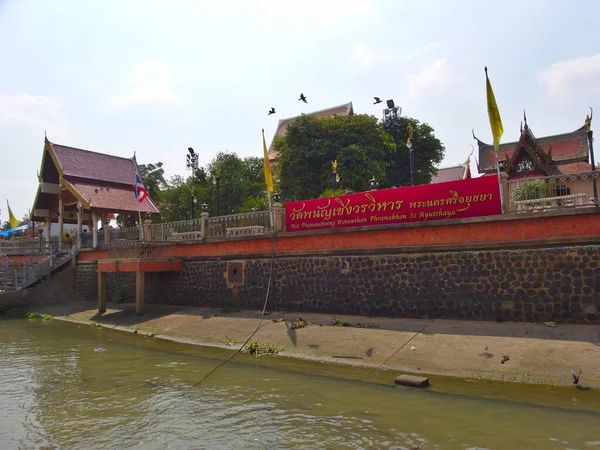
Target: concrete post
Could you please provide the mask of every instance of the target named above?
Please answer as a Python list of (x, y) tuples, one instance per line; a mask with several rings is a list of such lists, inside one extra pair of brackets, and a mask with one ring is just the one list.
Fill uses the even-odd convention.
[(106, 312), (106, 274), (102, 272), (98, 272), (98, 313), (102, 313)]
[(507, 214), (511, 213), (510, 204), (510, 195), (508, 181), (508, 174), (505, 172), (501, 172), (500, 175), (502, 193), (503, 199), (503, 203), (502, 208), (503, 214)]
[(208, 225), (208, 221), (209, 213), (206, 211), (202, 211), (200, 215), (200, 224), (201, 238), (203, 239), (207, 237)]
[(144, 233), (143, 238), (147, 241), (151, 241), (152, 239), (152, 223), (151, 219), (146, 219), (143, 225)]
[(92, 244), (93, 248), (97, 248), (98, 246), (98, 238), (97, 234), (98, 228), (98, 217), (96, 213), (92, 212), (92, 231), (93, 235), (92, 240)]
[(45, 221), (44, 230), (44, 239), (46, 243), (47, 248), (49, 249), (50, 247), (50, 243), (51, 223), (51, 216), (47, 217), (46, 217)]
[(283, 229), (284, 218), (283, 217), (283, 206), (281, 202), (274, 202), (272, 207), (273, 207), (274, 222), (273, 223), (275, 232), (276, 231), (282, 231)]
[(144, 305), (144, 298), (145, 276), (145, 272), (136, 272), (136, 315), (143, 315)]
[(64, 227), (64, 205), (63, 201), (62, 194), (58, 194), (58, 211), (59, 217), (58, 215), (59, 233), (59, 249), (62, 248), (63, 242), (62, 237), (63, 239)]
[(81, 249), (81, 237), (82, 229), (83, 209), (83, 205), (79, 202), (78, 201), (77, 208), (77, 237), (76, 241), (77, 245), (77, 250)]

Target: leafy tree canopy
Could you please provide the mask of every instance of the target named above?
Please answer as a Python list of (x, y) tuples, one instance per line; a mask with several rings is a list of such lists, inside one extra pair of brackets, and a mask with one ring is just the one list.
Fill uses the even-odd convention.
[[(410, 185), (410, 167), (409, 150), (406, 146), (409, 120), (412, 125), (417, 185), (429, 183), (444, 155), (444, 145), (435, 137), (433, 128), (414, 119), (403, 117), (394, 118), (383, 123), (373, 116), (361, 115), (320, 118), (303, 115), (288, 126), (285, 137), (274, 140), (274, 147), (279, 152), (278, 171), (281, 181), (281, 190), (286, 200), (292, 200), (316, 198), (329, 193), (344, 191), (360, 192), (370, 189), (370, 179), (374, 177), (379, 188)], [(335, 183), (331, 165), (335, 159), (338, 164), (339, 183)]]
[(373, 177), (380, 180), (386, 177), (386, 168), (395, 149), (393, 140), (374, 116), (364, 115), (345, 116), (341, 115), (319, 119), (312, 116), (303, 115), (288, 126), (285, 137), (276, 139), (274, 145), (279, 154), (278, 162), (281, 181), (281, 189), (285, 199), (289, 200), (317, 198), (327, 189), (334, 189), (334, 176), (332, 170), (332, 162), (336, 160), (338, 164), (337, 170), (340, 180), (335, 189), (362, 191), (369, 189), (369, 180)]
[(408, 127), (410, 122), (413, 129), (413, 149), (415, 165), (415, 184), (428, 184), (437, 172), (437, 166), (444, 158), (445, 148), (441, 141), (435, 137), (433, 128), (425, 123), (420, 123), (418, 120), (406, 117), (396, 117), (385, 121), (384, 125), (385, 129), (393, 138), (396, 145), (396, 149), (387, 167), (387, 187), (396, 186), (410, 186), (410, 153), (406, 145), (408, 138)]
[(154, 164), (142, 164), (138, 165), (140, 175), (150, 198), (156, 202), (160, 201), (160, 192), (166, 187), (167, 183), (164, 177), (163, 162), (158, 162)]

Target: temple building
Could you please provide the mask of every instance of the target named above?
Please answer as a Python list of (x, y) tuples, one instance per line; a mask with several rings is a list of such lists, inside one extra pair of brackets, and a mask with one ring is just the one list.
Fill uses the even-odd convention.
[[(589, 163), (589, 153), (586, 133), (587, 129), (585, 125), (572, 132), (539, 138), (535, 137), (525, 118), (525, 122), (521, 129), (519, 141), (501, 144), (498, 153), (500, 169), (508, 174), (509, 179), (524, 177), (542, 177), (591, 171), (592, 167)], [(482, 142), (473, 135), (478, 144), (479, 151), (478, 172), (486, 175), (496, 174), (495, 151), (493, 145)]]
[(437, 173), (432, 177), (431, 184), (452, 181), (456, 181), (471, 178), (471, 172), (470, 167), (471, 159), (470, 161), (470, 155), (464, 163), (449, 167), (442, 168), (438, 168)]
[(114, 213), (137, 217), (150, 214), (158, 214), (158, 209), (148, 197), (141, 203), (136, 200), (134, 188), (137, 166), (135, 158), (124, 158), (52, 143), (46, 137), (40, 170), (38, 174), (39, 185), (32, 209), (32, 220), (45, 223), (44, 230), (46, 239), (50, 239), (50, 223), (58, 223), (59, 230), (58, 234), (62, 237), (64, 224), (76, 224), (79, 237), (84, 223), (93, 234), (93, 246), (97, 247), (98, 227), (99, 222), (106, 223)]

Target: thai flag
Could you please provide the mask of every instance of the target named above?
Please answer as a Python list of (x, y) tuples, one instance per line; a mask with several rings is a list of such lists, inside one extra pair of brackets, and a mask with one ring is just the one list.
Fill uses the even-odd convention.
[(139, 173), (136, 173), (135, 191), (135, 195), (138, 202), (140, 202), (140, 203), (144, 201), (148, 195), (146, 188), (144, 186), (140, 176)]

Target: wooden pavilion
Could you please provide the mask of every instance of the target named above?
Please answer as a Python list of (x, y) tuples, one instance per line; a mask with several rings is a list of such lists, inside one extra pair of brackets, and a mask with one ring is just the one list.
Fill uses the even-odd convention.
[(124, 158), (52, 143), (46, 137), (40, 170), (38, 174), (39, 185), (32, 210), (32, 220), (44, 222), (44, 236), (50, 240), (50, 223), (59, 223), (59, 236), (63, 236), (65, 224), (77, 224), (77, 237), (81, 236), (82, 226), (85, 222), (93, 233), (93, 247), (98, 246), (98, 223), (106, 223), (107, 215), (114, 213), (137, 216), (158, 214), (158, 209), (148, 197), (141, 203), (136, 200), (134, 187), (137, 165), (135, 158)]

